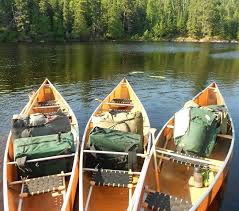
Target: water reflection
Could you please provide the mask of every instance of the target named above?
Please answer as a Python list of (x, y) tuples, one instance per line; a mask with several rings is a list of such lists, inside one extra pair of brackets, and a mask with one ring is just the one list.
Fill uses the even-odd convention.
[(228, 51), (230, 52), (218, 53), (211, 54), (209, 55), (213, 58), (220, 59), (239, 59), (239, 51)]
[[(238, 52), (239, 45), (233, 44), (196, 44), (174, 43), (114, 43), (104, 43), (40, 44), (1, 44), (0, 49), (0, 138), (6, 137), (10, 127), (10, 119), (14, 113), (19, 113), (28, 100), (28, 93), (39, 86), (46, 76), (54, 83), (73, 109), (79, 121), (81, 136), (88, 119), (98, 103), (93, 99), (98, 98), (104, 98), (123, 77), (127, 77), (148, 112), (152, 127), (161, 128), (167, 119), (187, 101), (212, 81), (217, 82), (231, 111), (236, 127), (239, 120), (238, 114), (239, 94), (239, 57), (235, 56), (235, 52)], [(235, 189), (234, 185), (239, 173), (232, 167), (228, 191), (222, 208), (229, 209), (231, 202), (239, 193), (239, 188)], [(234, 153), (233, 166), (238, 166), (238, 153)], [(239, 205), (234, 203), (233, 207), (239, 209)], [(235, 147), (238, 152), (237, 142)]]
[[(150, 44), (142, 43), (130, 43), (124, 44), (116, 43), (108, 44), (97, 43), (94, 45), (87, 43), (83, 44), (51, 45), (25, 45), (21, 44), (15, 45), (4, 45), (0, 47), (0, 91), (14, 91), (15, 89), (38, 84), (47, 76), (53, 81), (59, 83), (75, 83), (79, 81), (88, 81), (92, 79), (111, 79), (118, 74), (124, 74), (135, 71), (143, 71), (152, 75), (159, 75), (168, 78), (180, 79), (185, 78), (195, 83), (201, 87), (205, 86), (211, 73), (215, 76), (215, 80), (224, 80), (232, 83), (238, 79), (238, 68), (239, 62), (238, 55), (238, 51), (231, 51), (232, 47), (229, 43), (228, 46), (229, 52), (221, 52), (222, 48), (220, 43), (217, 49), (217, 45), (193, 44), (186, 44), (148, 43)], [(225, 51), (227, 44), (224, 44), (223, 51)], [(235, 44), (233, 48), (237, 49), (239, 47)], [(129, 51), (134, 53), (130, 55)]]

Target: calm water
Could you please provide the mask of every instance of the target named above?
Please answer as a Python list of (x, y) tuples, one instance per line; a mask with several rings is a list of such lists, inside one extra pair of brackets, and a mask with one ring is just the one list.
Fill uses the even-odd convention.
[[(227, 103), (234, 121), (236, 132), (239, 128), (239, 117), (238, 113), (239, 97), (239, 45), (233, 44), (196, 44), (174, 43), (88, 43), (76, 44), (39, 45), (13, 44), (0, 44), (0, 138), (5, 140), (10, 128), (10, 120), (13, 114), (18, 113), (27, 102), (29, 92), (38, 88), (46, 76), (48, 77), (69, 103), (77, 116), (79, 123), (81, 135), (88, 119), (97, 105), (95, 98), (104, 98), (123, 77), (127, 77), (148, 112), (152, 127), (161, 128), (167, 119), (187, 101), (211, 82), (216, 80)], [(238, 135), (236, 141), (233, 159), (226, 192), (222, 205), (222, 210), (239, 210), (239, 172), (238, 168), (239, 162)], [(0, 163), (1, 165), (6, 141), (2, 141)], [(0, 190), (2, 190), (2, 174), (0, 180)], [(0, 203), (0, 211), (2, 208), (2, 197)]]

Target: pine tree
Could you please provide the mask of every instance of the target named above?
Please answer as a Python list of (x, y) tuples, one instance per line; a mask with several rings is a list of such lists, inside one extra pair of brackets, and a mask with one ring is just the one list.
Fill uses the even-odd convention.
[(86, 16), (87, 10), (87, 1), (85, 0), (74, 0), (73, 3), (73, 14), (74, 18), (73, 23), (73, 29), (72, 33), (74, 38), (80, 38), (84, 39), (87, 35), (88, 37), (89, 29), (86, 19), (88, 17)]
[(106, 37), (112, 39), (118, 39), (123, 37), (123, 29), (122, 16), (121, 18), (122, 11), (120, 7), (120, 2), (116, 0), (106, 0), (102, 2), (103, 4), (105, 16), (104, 18), (106, 23), (107, 32), (106, 33)]
[(17, 31), (21, 32), (24, 36), (29, 32), (30, 24), (29, 8), (28, 7), (29, 1), (27, 0), (15, 0), (14, 3), (15, 8), (14, 9), (14, 17), (17, 29)]
[(73, 1), (71, 0), (64, 0), (63, 3), (63, 22), (65, 34), (65, 38), (68, 39), (69, 39), (72, 31), (73, 25), (73, 17), (71, 12), (73, 4)]

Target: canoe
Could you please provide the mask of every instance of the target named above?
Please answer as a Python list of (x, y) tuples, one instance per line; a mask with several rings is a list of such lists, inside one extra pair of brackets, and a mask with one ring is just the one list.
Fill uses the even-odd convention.
[[(149, 157), (145, 161), (135, 192), (127, 211), (138, 210), (151, 210), (152, 208), (160, 210), (207, 210), (212, 205), (217, 194), (225, 183), (226, 178), (232, 155), (234, 143), (234, 126), (230, 114), (228, 114), (226, 131), (222, 135), (222, 132), (216, 134), (216, 144), (210, 156), (198, 156), (183, 152), (179, 153), (174, 142), (175, 124), (175, 115), (169, 119), (157, 136), (151, 149)], [(228, 111), (223, 98), (216, 83), (212, 83), (205, 89), (193, 98), (190, 103), (197, 104), (202, 107), (212, 105), (224, 105), (227, 111)], [(205, 180), (206, 177), (202, 177), (204, 171), (211, 175)], [(203, 170), (205, 166), (206, 170)]]
[[(23, 109), (20, 114), (26, 116), (44, 114), (44, 116), (50, 115), (54, 115), (58, 112), (64, 112), (68, 126), (69, 133), (72, 138), (71, 141), (75, 151), (70, 154), (60, 154), (34, 159), (26, 159), (26, 165), (34, 164), (36, 166), (42, 166), (44, 162), (63, 162), (67, 159), (71, 161), (70, 171), (66, 172), (62, 171), (53, 175), (48, 175), (37, 177), (21, 177), (19, 174), (19, 169), (15, 161), (14, 146), (16, 139), (15, 139), (12, 131), (10, 131), (7, 141), (4, 158), (3, 171), (3, 186), (4, 206), (4, 210), (8, 211), (23, 210), (72, 210), (78, 182), (79, 156), (78, 152), (79, 150), (79, 138), (78, 123), (76, 117), (68, 104), (48, 79), (46, 79), (37, 91), (30, 96), (29, 97), (29, 101)], [(50, 136), (52, 137), (59, 136), (59, 141), (62, 141), (63, 133)], [(39, 140), (46, 136), (38, 136)], [(34, 181), (38, 181), (38, 185), (35, 184)], [(49, 184), (53, 182), (53, 186)]]
[[(93, 113), (88, 122), (83, 135), (80, 157), (79, 180), (79, 210), (126, 210), (131, 199), (138, 179), (145, 156), (149, 151), (149, 147), (151, 139), (150, 132), (150, 123), (146, 112), (143, 106), (130, 85), (126, 79), (123, 79), (104, 100), (102, 100), (100, 104)], [(128, 169), (123, 170), (112, 165), (107, 167), (97, 166), (100, 162), (99, 158), (101, 155), (105, 156), (128, 156), (128, 161), (129, 159), (130, 153), (125, 151), (107, 150), (89, 148), (93, 128), (98, 125), (94, 120), (104, 115), (114, 112), (124, 115), (123, 114), (138, 112), (142, 115), (142, 122), (137, 126), (138, 128), (142, 127), (142, 132), (141, 139), (143, 146), (143, 150), (135, 155), (137, 161), (138, 167), (132, 170), (128, 165)], [(96, 154), (96, 159), (95, 161), (97, 165), (90, 166), (86, 166), (86, 161), (89, 154)], [(117, 128), (112, 132), (120, 133), (124, 129)], [(133, 129), (129, 135), (134, 135)], [(118, 181), (120, 177), (123, 181)], [(122, 137), (123, 142), (126, 140)]]

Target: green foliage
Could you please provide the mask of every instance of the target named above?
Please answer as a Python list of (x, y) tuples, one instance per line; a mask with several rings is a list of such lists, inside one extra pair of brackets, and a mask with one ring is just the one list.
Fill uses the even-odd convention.
[(118, 1), (112, 0), (107, 0), (103, 2), (104, 12), (105, 14), (104, 19), (106, 23), (106, 27), (107, 29), (106, 33), (106, 37), (110, 39), (120, 39), (123, 37), (124, 33), (122, 19), (122, 11)]
[(178, 37), (213, 38), (228, 39), (239, 39), (239, 0), (136, 0), (0, 0), (0, 40), (65, 40), (77, 39), (81, 40), (110, 39), (150, 39), (157, 40)]
[(72, 36), (75, 38), (83, 38), (89, 36), (89, 27), (87, 21), (86, 22), (87, 18), (88, 5), (86, 0), (74, 0), (72, 4), (73, 18), (73, 27)]
[(22, 35), (26, 35), (28, 31), (29, 33), (30, 19), (29, 13), (30, 11), (28, 5), (29, 4), (28, 0), (15, 0), (14, 3), (15, 9), (14, 13), (14, 17), (16, 24), (17, 31), (22, 33)]

